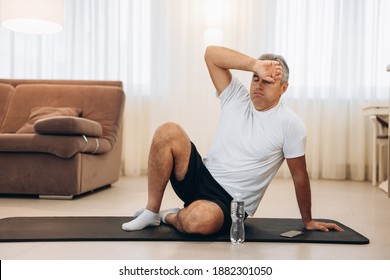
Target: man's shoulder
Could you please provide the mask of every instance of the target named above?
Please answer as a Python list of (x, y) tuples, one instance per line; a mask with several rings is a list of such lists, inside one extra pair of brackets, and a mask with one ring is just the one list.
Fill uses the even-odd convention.
[(280, 105), (281, 110), (280, 111), (284, 118), (289, 121), (296, 122), (303, 122), (303, 121), (300, 115), (296, 113), (296, 112), (283, 102), (281, 100)]
[(281, 108), (282, 122), (284, 127), (289, 130), (293, 127), (293, 130), (298, 130), (303, 132), (301, 133), (306, 133), (306, 126), (301, 116), (284, 103), (281, 103)]
[(249, 92), (248, 90), (237, 77), (233, 76), (232, 75), (232, 79), (230, 83), (219, 96), (221, 103), (223, 106), (229, 103), (233, 103), (237, 101), (241, 101), (245, 100), (247, 101), (249, 97)]
[(240, 79), (237, 78), (239, 77), (234, 76), (233, 75), (230, 83), (224, 90), (220, 95), (221, 96), (224, 94), (231, 92), (235, 92), (233, 93), (240, 92), (244, 92), (244, 93), (248, 92), (248, 90), (246, 86), (242, 83)]

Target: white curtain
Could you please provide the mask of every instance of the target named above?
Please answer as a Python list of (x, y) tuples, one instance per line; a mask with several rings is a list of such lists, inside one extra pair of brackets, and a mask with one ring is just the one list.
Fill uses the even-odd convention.
[[(182, 125), (203, 155), (207, 153), (219, 115), (219, 104), (207, 72), (203, 57), (205, 47), (209, 44), (218, 44), (237, 49), (255, 57), (265, 52), (281, 53), (287, 59), (291, 72), (290, 87), (283, 98), (306, 122), (308, 129), (307, 161), (311, 178), (353, 179), (362, 180), (366, 178), (369, 159), (367, 130), (369, 126), (360, 108), (367, 102), (388, 99), (389, 78), (384, 69), (390, 62), (390, 31), (389, 1), (349, 0), (156, 0), (65, 0), (66, 8), (64, 32), (54, 35), (38, 36), (15, 34), (0, 27), (0, 78), (88, 79), (122, 80), (127, 95), (124, 128), (123, 173), (128, 176), (145, 174), (147, 169), (147, 157), (153, 132), (162, 122), (173, 121)], [(251, 74), (235, 72), (245, 84), (249, 84)], [(288, 170), (283, 165), (280, 175), (288, 174)]]
[[(271, 31), (268, 35), (269, 49), (285, 56), (290, 65), (291, 73), (290, 87), (284, 98), (286, 102), (299, 114), (303, 117), (308, 129), (307, 161), (311, 178), (343, 179), (348, 178), (363, 180), (367, 177), (371, 143), (367, 133), (371, 131), (367, 119), (362, 113), (362, 108), (367, 104), (378, 101), (389, 101), (389, 75), (385, 70), (390, 61), (390, 1), (340, 0), (295, 0), (291, 1), (280, 0), (269, 2), (270, 13), (279, 15), (273, 22)], [(287, 169), (284, 165), (284, 174), (289, 174)]]

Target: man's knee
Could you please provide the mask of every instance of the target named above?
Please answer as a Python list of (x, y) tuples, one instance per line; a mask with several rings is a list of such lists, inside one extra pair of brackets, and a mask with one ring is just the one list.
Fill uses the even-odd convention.
[(172, 144), (173, 142), (174, 141), (186, 136), (185, 132), (184, 131), (178, 124), (172, 122), (168, 122), (163, 124), (159, 127), (156, 130), (153, 141), (155, 142), (167, 144)]
[(178, 181), (179, 180), (183, 179), (187, 171), (190, 156), (191, 152), (191, 143), (185, 131), (177, 124), (169, 122), (162, 125), (156, 130), (151, 146), (150, 159), (154, 159), (156, 154), (163, 152), (165, 156), (172, 156), (174, 161), (173, 163), (174, 169), (173, 171)]
[(180, 221), (182, 231), (186, 233), (193, 234), (210, 235), (218, 232), (222, 228), (224, 221), (224, 216), (222, 211), (218, 205), (212, 202), (200, 200), (201, 201), (196, 201), (190, 205), (183, 211), (179, 212), (178, 217)]
[(188, 140), (187, 134), (185, 132), (178, 124), (170, 122), (163, 124), (157, 128), (154, 134), (153, 138), (153, 142), (152, 144), (157, 146), (159, 147), (163, 147), (161, 146), (168, 147), (166, 146), (172, 147), (180, 145)]

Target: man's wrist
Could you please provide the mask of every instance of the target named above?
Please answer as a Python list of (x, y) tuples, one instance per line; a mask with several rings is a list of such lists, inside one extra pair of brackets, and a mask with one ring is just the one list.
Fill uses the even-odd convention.
[(309, 225), (313, 220), (312, 218), (304, 218), (306, 219), (302, 219), (305, 226), (305, 227)]

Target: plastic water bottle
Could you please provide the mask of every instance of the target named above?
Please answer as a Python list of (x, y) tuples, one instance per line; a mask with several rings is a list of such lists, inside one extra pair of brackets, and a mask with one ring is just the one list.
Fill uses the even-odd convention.
[(230, 239), (233, 244), (239, 244), (244, 242), (245, 238), (244, 219), (245, 215), (244, 206), (244, 202), (242, 199), (240, 194), (236, 194), (234, 198), (231, 203), (231, 216), (232, 222), (230, 232)]

